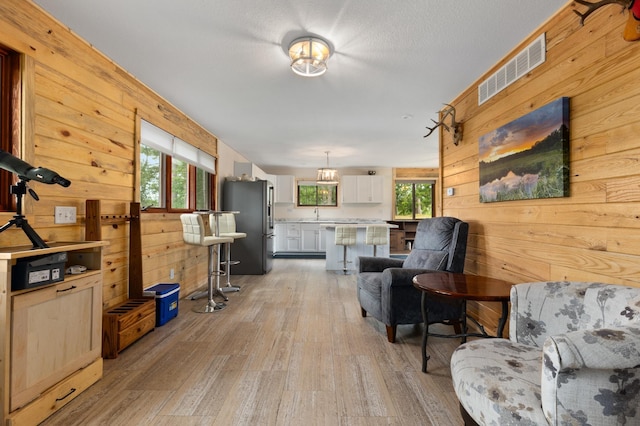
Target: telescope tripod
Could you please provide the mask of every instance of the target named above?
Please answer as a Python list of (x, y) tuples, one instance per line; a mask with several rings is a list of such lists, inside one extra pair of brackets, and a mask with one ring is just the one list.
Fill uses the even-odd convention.
[[(22, 212), (22, 201), (23, 197), (27, 192), (27, 188), (26, 181), (21, 178), (17, 184), (10, 187), (10, 193), (16, 195), (16, 213), (13, 218), (0, 228), (0, 233), (14, 225), (18, 228), (22, 229), (30, 240), (34, 249), (48, 248), (49, 247), (29, 224)], [(38, 196), (32, 189), (28, 189), (29, 194), (37, 201), (39, 200)]]

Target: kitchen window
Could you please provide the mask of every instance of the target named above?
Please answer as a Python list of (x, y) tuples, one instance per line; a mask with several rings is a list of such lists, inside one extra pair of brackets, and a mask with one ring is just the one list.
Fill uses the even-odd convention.
[(297, 188), (297, 206), (302, 207), (330, 206), (337, 207), (337, 184), (319, 184), (314, 181), (298, 181)]
[(151, 124), (142, 119), (141, 134), (140, 167), (140, 202), (144, 211), (157, 212), (207, 210), (214, 208), (211, 195), (214, 183), (215, 158), (207, 154)]
[(434, 211), (434, 193), (435, 181), (401, 181), (395, 180), (395, 199), (394, 220), (416, 220), (433, 217)]
[[(0, 149), (20, 158), (18, 131), (19, 133), (20, 102), (19, 98), (20, 92), (20, 66), (19, 55), (15, 52), (0, 46)], [(10, 172), (0, 168), (0, 211), (15, 211), (15, 199), (10, 192), (10, 188), (16, 181), (16, 177)]]

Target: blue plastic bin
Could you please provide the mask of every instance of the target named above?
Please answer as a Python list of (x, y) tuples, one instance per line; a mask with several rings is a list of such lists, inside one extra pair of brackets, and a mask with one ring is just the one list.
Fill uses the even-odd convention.
[(161, 283), (148, 288), (144, 290), (144, 296), (154, 297), (156, 301), (156, 326), (161, 326), (178, 315), (179, 283)]

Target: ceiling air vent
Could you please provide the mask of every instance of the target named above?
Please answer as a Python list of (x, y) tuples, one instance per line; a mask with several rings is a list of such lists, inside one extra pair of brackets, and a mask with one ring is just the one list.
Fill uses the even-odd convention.
[(505, 65), (478, 86), (478, 105), (482, 104), (545, 61), (546, 57), (546, 42), (545, 33), (543, 33), (522, 51), (513, 58)]

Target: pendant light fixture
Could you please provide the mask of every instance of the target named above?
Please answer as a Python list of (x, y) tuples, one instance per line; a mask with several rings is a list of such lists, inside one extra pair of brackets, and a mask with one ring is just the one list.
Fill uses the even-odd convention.
[(327, 69), (326, 61), (331, 56), (331, 50), (328, 43), (318, 37), (306, 36), (293, 40), (289, 46), (289, 54), (291, 61), (291, 69), (297, 74), (306, 77), (312, 77), (319, 76), (325, 73)]
[(317, 183), (326, 185), (331, 184), (338, 184), (338, 174), (336, 169), (329, 168), (329, 151), (325, 151), (327, 159), (327, 168), (319, 168), (317, 172)]

